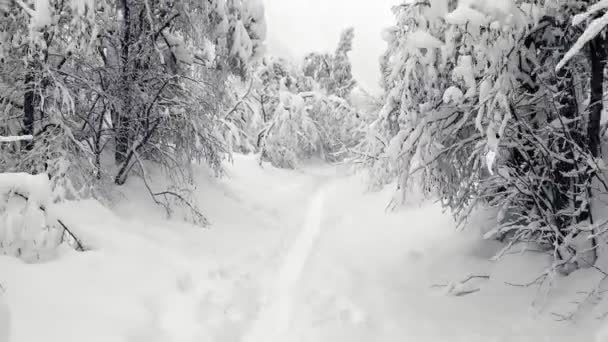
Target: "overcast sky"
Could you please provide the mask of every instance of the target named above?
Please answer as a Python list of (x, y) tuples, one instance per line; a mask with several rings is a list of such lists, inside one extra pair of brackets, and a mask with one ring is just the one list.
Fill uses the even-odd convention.
[(300, 60), (306, 53), (314, 51), (329, 52), (334, 50), (342, 30), (350, 26), (355, 27), (355, 38), (353, 51), (350, 55), (353, 66), (353, 72), (358, 81), (367, 89), (373, 92), (378, 92), (379, 73), (378, 58), (383, 51), (386, 45), (382, 40), (380, 35), (383, 28), (390, 26), (394, 21), (389, 8), (399, 0), (265, 0), (268, 29), (268, 37), (267, 41), (269, 53), (283, 57)]

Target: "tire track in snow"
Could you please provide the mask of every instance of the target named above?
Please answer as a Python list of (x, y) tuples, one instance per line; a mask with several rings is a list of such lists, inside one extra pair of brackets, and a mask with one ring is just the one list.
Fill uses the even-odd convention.
[(315, 194), (309, 204), (303, 226), (285, 257), (280, 267), (272, 298), (267, 306), (262, 308), (248, 335), (242, 341), (248, 342), (285, 341), (289, 336), (292, 318), (295, 293), (297, 285), (313, 249), (317, 242), (321, 232), (321, 221), (328, 187), (325, 185)]

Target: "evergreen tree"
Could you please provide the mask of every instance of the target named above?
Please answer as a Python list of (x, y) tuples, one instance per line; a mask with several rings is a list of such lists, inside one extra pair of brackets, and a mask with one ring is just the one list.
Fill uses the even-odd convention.
[(352, 74), (352, 67), (348, 55), (352, 50), (354, 35), (354, 28), (349, 28), (342, 32), (338, 45), (334, 54), (309, 53), (304, 60), (303, 67), (304, 75), (311, 78), (316, 82), (330, 95), (335, 95), (342, 98), (348, 98), (352, 90), (356, 84)]

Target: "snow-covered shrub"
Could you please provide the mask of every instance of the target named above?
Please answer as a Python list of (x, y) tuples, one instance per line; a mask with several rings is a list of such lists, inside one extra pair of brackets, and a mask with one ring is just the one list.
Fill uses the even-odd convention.
[(374, 184), (386, 184), (396, 179), (403, 195), (412, 184), (424, 183), (426, 192), (440, 198), (462, 224), (477, 205), (500, 207), (496, 231), (502, 236), (508, 235), (515, 241), (535, 241), (552, 247), (558, 265), (576, 261), (576, 249), (569, 242), (593, 226), (590, 200), (592, 179), (600, 177), (597, 148), (599, 117), (595, 114), (601, 105), (601, 80), (598, 94), (593, 84), (603, 73), (602, 55), (596, 52), (591, 58), (578, 58), (556, 73), (556, 65), (576, 40), (578, 33), (570, 24), (568, 14), (576, 13), (579, 5), (568, 3), (559, 5), (553, 2), (500, 6), (492, 2), (449, 4), (431, 1), (406, 3), (394, 8), (398, 24), (384, 32), (389, 47), (381, 62), (386, 100), (377, 120), (369, 129), (362, 160), (373, 170)]
[(308, 55), (301, 70), (284, 59), (269, 57), (264, 60), (253, 77), (252, 89), (240, 116), (243, 127), (238, 130), (253, 137), (252, 145), (260, 151), (263, 159), (281, 167), (294, 168), (302, 160), (317, 156), (329, 161), (344, 159), (362, 138), (362, 119), (359, 112), (349, 103), (350, 94), (355, 84), (352, 76), (348, 53), (352, 48), (353, 30), (345, 30), (334, 55), (325, 55), (314, 53)]
[(51, 211), (52, 199), (51, 185), (47, 174), (32, 175), (21, 173), (1, 173), (0, 178), (0, 253), (20, 258), (28, 262), (34, 262), (43, 261), (52, 258), (58, 246), (65, 242), (72, 243), (67, 239), (66, 229), (57, 218), (53, 216)]
[(249, 114), (241, 115), (247, 127), (239, 130), (253, 135), (254, 141), (251, 145), (255, 146), (261, 153), (262, 158), (278, 166), (292, 168), (297, 166), (299, 161), (317, 156), (329, 161), (334, 161), (345, 158), (362, 137), (361, 130), (362, 121), (359, 113), (349, 102), (350, 94), (356, 83), (353, 78), (348, 53), (352, 50), (353, 30), (348, 28), (343, 33), (334, 54), (326, 54), (312, 53), (306, 56), (301, 70), (283, 59), (270, 57), (265, 59), (254, 75), (253, 89), (247, 105)]
[(302, 96), (298, 94), (294, 94), (286, 90), (282, 90), (279, 95), (279, 103), (275, 109), (263, 142), (262, 149), (262, 158), (267, 160), (278, 167), (295, 168), (300, 160), (307, 159), (311, 157), (319, 148), (320, 138), (317, 123), (311, 118), (310, 113)]
[(48, 125), (44, 131), (39, 132), (29, 144), (28, 149), (23, 149), (23, 143), (12, 143), (0, 144), (0, 172), (19, 172), (24, 169), (33, 174), (45, 174), (49, 176), (53, 200), (78, 199), (97, 195), (99, 190), (91, 180), (98, 170), (92, 162), (93, 153), (86, 147), (72, 137), (69, 132), (65, 132), (63, 127), (55, 125)]
[(316, 156), (329, 161), (342, 160), (361, 137), (360, 127), (362, 121), (358, 112), (343, 98), (330, 94), (310, 77), (305, 76), (302, 72), (285, 60), (274, 58), (267, 58), (258, 70), (254, 79), (258, 81), (253, 86), (250, 99), (247, 103), (249, 110), (242, 112), (241, 116), (250, 126), (244, 130), (252, 133), (255, 140), (252, 144), (260, 150), (263, 159), (279, 167), (294, 168), (303, 160)]
[(352, 67), (348, 55), (352, 50), (352, 46), (354, 38), (354, 28), (348, 28), (342, 32), (336, 49), (333, 54), (310, 53), (304, 58), (303, 67), (303, 72), (305, 76), (312, 78), (329, 95), (334, 95), (344, 99), (348, 98), (356, 83), (352, 74)]
[(319, 92), (311, 92), (303, 95), (307, 104), (308, 111), (311, 119), (315, 121), (320, 137), (320, 154), (323, 159), (330, 161), (334, 161), (341, 160), (350, 155), (352, 149), (360, 142), (363, 137), (363, 130), (362, 132), (363, 121), (359, 112), (346, 100), (337, 96), (328, 96)]

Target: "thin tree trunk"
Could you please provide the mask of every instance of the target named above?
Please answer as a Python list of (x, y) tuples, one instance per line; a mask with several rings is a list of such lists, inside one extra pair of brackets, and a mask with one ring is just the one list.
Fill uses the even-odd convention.
[[(23, 125), (23, 135), (34, 135), (35, 108), (35, 92), (34, 87), (35, 75), (32, 70), (28, 70), (25, 79), (25, 84), (24, 103), (23, 108), (24, 112)], [(31, 150), (33, 147), (33, 140), (27, 142), (26, 147), (27, 150)], [(31, 69), (31, 66), (27, 67)]]
[(128, 65), (129, 59), (129, 48), (131, 32), (130, 11), (128, 0), (120, 0), (118, 4), (122, 13), (123, 36), (122, 36), (120, 56), (121, 62), (122, 102), (120, 108), (116, 113), (115, 132), (115, 139), (116, 143), (115, 150), (115, 160), (117, 164), (123, 163), (126, 159), (130, 143), (130, 121), (128, 118), (128, 113), (130, 109), (130, 90)]
[(603, 109), (603, 94), (604, 72), (607, 54), (606, 47), (606, 39), (602, 37), (604, 35), (600, 34), (590, 44), (591, 74), (590, 89), (591, 87), (588, 129), (587, 131), (588, 139), (588, 148), (593, 157), (599, 157), (600, 153), (600, 126), (601, 116)]
[[(607, 51), (606, 39), (603, 34), (598, 34), (592, 41), (590, 45), (591, 78), (590, 83), (590, 97), (589, 114), (587, 130), (587, 146), (589, 151), (594, 159), (600, 157), (600, 148), (601, 140), (600, 133), (601, 129), (600, 124), (603, 107), (603, 94), (604, 70), (606, 65)], [(593, 195), (592, 190), (593, 175), (587, 176), (587, 194), (588, 198), (586, 211), (590, 225), (594, 223), (591, 207), (591, 203)], [(590, 266), (594, 265), (598, 258), (598, 242), (593, 231), (592, 233), (594, 237), (591, 240), (594, 255), (592, 260), (588, 261)]]

